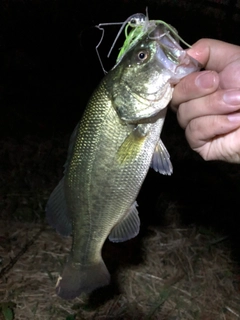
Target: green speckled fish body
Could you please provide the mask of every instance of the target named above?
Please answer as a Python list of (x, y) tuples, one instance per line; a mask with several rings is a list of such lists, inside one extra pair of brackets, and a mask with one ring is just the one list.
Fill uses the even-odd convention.
[[(47, 205), (47, 218), (50, 224), (61, 234), (66, 236), (72, 233), (73, 241), (70, 257), (57, 284), (57, 294), (64, 299), (72, 299), (84, 292), (90, 292), (94, 289), (109, 284), (110, 276), (101, 256), (102, 247), (107, 237), (112, 241), (116, 242), (125, 241), (138, 235), (140, 223), (136, 206), (136, 198), (150, 166), (161, 173), (166, 174), (171, 174), (172, 168), (168, 153), (160, 139), (161, 132), (166, 112), (166, 108), (172, 96), (173, 88), (171, 82), (175, 82), (180, 73), (185, 75), (197, 69), (199, 65), (182, 51), (182, 57), (175, 57), (177, 61), (171, 62), (163, 49), (164, 27), (158, 26), (152, 33), (154, 37), (146, 35), (121, 59), (120, 63), (107, 74), (93, 94), (82, 118), (71, 138), (67, 162), (65, 168), (64, 177), (51, 195)], [(169, 68), (169, 64), (174, 64), (174, 70)]]

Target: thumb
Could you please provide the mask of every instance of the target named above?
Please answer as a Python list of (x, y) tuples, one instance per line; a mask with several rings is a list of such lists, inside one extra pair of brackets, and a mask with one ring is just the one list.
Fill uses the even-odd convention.
[(221, 72), (226, 66), (228, 64), (236, 60), (236, 57), (240, 57), (240, 47), (229, 43), (217, 40), (211, 39), (201, 39), (193, 44), (191, 48), (187, 50), (188, 54), (197, 60), (202, 64), (205, 69), (215, 70), (217, 72)]

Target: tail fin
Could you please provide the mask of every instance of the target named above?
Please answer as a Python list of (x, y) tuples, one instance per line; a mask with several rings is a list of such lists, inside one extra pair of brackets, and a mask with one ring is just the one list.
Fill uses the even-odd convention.
[(95, 264), (84, 266), (74, 263), (70, 259), (67, 263), (64, 269), (63, 273), (61, 277), (60, 276), (56, 285), (56, 293), (62, 298), (66, 300), (70, 300), (80, 295), (82, 292), (89, 293), (96, 289), (96, 288), (105, 286), (109, 284), (110, 280), (110, 275), (103, 260), (102, 260)]

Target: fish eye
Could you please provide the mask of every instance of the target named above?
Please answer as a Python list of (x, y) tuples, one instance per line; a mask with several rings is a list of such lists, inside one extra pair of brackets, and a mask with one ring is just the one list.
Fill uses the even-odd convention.
[(147, 59), (148, 55), (146, 52), (142, 51), (141, 50), (138, 54), (138, 59), (141, 61), (143, 61)]

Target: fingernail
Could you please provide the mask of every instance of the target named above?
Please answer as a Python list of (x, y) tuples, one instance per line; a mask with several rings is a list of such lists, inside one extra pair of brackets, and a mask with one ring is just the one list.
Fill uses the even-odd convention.
[(225, 92), (223, 96), (223, 101), (228, 104), (232, 105), (236, 105), (240, 104), (240, 90), (231, 90), (226, 92)]
[(205, 72), (203, 72), (195, 79), (195, 83), (198, 87), (206, 89), (213, 87), (214, 84), (216, 80), (215, 74), (213, 72), (209, 71)]
[(240, 114), (238, 113), (233, 113), (228, 115), (228, 120), (232, 122), (235, 122), (240, 123)]

